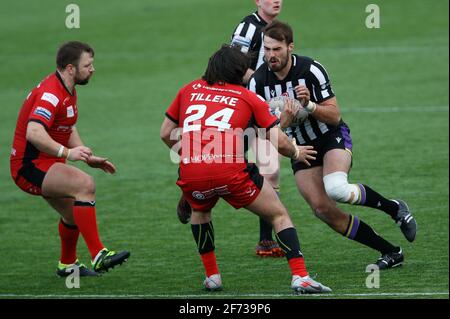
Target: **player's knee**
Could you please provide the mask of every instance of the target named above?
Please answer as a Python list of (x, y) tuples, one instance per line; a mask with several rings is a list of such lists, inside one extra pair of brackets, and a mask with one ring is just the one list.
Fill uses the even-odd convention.
[(84, 175), (80, 180), (78, 185), (79, 193), (87, 195), (91, 195), (95, 194), (95, 183), (94, 178), (88, 175)]
[(330, 198), (337, 202), (354, 204), (359, 200), (360, 194), (358, 186), (354, 184), (349, 184), (348, 181), (347, 174), (344, 172), (334, 172), (323, 177), (324, 186), (327, 194)]

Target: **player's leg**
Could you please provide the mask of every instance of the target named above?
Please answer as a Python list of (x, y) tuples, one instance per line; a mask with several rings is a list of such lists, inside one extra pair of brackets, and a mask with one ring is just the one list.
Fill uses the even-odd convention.
[(273, 188), (267, 183), (263, 183), (261, 190), (256, 199), (244, 207), (267, 221), (273, 225), (279, 245), (283, 250), (286, 256), (292, 275), (291, 287), (296, 291), (302, 293), (317, 293), (330, 292), (331, 289), (310, 278), (307, 271), (303, 255), (300, 249), (300, 245), (296, 230), (294, 227), (287, 210), (279, 199)]
[[(273, 188), (279, 197), (280, 179), (279, 173), (280, 167), (280, 161), (279, 154), (272, 144), (269, 141), (259, 138), (254, 139), (256, 152), (257, 165), (261, 174), (264, 178)], [(272, 234), (273, 230), (272, 225), (263, 218), (259, 217), (260, 235), (259, 242), (256, 247), (256, 254), (263, 257), (269, 256), (272, 257), (283, 257), (284, 255), (277, 242), (273, 239)]]
[(409, 210), (407, 204), (401, 200), (391, 200), (387, 199), (377, 192), (372, 189), (368, 186), (360, 183), (356, 184), (352, 184), (348, 183), (348, 173), (350, 169), (352, 159), (349, 151), (341, 149), (334, 149), (327, 152), (324, 157), (324, 175), (323, 180), (326, 191), (329, 197), (338, 202), (364, 206), (378, 209), (383, 211), (389, 215), (400, 227), (407, 240), (411, 242), (415, 239), (416, 231), (416, 222)]
[(211, 291), (222, 290), (222, 282), (220, 273), (218, 267), (215, 252), (214, 233), (214, 229), (211, 217), (211, 210), (207, 211), (199, 211), (193, 210), (191, 217), (191, 228), (193, 236), (196, 242), (198, 251), (200, 255), (205, 271), (206, 277), (203, 283), (205, 288), (206, 289)]
[[(346, 237), (378, 251), (383, 255), (400, 252), (400, 248), (393, 245), (377, 234), (372, 228), (357, 217), (347, 214), (338, 208), (335, 202), (329, 198), (325, 190), (322, 179), (323, 175), (322, 166), (306, 169), (296, 170), (295, 177), (297, 186), (302, 196), (308, 203), (316, 216), (337, 232)], [(403, 260), (403, 255), (399, 259)]]
[(178, 202), (177, 209), (177, 214), (179, 221), (183, 224), (187, 224), (190, 220), (192, 212), (192, 209), (188, 202), (184, 197), (182, 193), (181, 196)]
[(60, 163), (56, 163), (51, 166), (46, 174), (42, 184), (42, 195), (48, 198), (53, 198), (70, 197), (74, 199), (73, 208), (73, 218), (89, 249), (92, 259), (94, 270), (99, 272), (106, 271), (118, 264), (122, 264), (129, 257), (130, 252), (124, 251), (118, 253), (109, 250), (103, 245), (100, 239), (96, 219), (95, 196), (95, 185), (92, 177), (75, 167)]
[(61, 255), (57, 270), (57, 276), (65, 277), (72, 273), (76, 267), (77, 268), (80, 276), (97, 276), (99, 274), (89, 269), (83, 264), (78, 261), (76, 251), (79, 234), (79, 230), (73, 218), (73, 208), (74, 198), (45, 198), (49, 205), (59, 213), (61, 217), (58, 227), (59, 234), (61, 242)]

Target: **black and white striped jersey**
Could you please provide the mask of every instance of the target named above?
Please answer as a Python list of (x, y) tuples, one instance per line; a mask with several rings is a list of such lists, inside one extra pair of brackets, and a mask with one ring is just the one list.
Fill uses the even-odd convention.
[[(259, 67), (251, 78), (248, 85), (248, 89), (258, 94), (268, 101), (272, 98), (278, 96), (286, 95), (292, 98), (297, 98), (294, 88), (301, 84), (306, 86), (310, 92), (310, 98), (312, 102), (320, 103), (335, 96), (331, 86), (330, 80), (324, 67), (319, 62), (307, 57), (292, 54), (292, 66), (288, 74), (285, 79), (279, 80), (273, 71), (272, 72), (266, 63)], [(326, 124), (316, 119), (310, 115), (303, 123), (298, 126), (287, 128), (286, 133), (291, 137), (295, 137), (300, 145), (306, 144), (330, 131), (334, 130), (337, 126)]]
[(242, 53), (246, 53), (250, 52), (252, 55), (251, 65), (250, 68), (256, 70), (263, 62), (264, 53), (262, 44), (263, 40), (263, 35), (262, 30), (268, 23), (262, 19), (256, 12), (244, 18), (234, 31), (233, 36), (232, 34), (231, 44), (240, 45)]

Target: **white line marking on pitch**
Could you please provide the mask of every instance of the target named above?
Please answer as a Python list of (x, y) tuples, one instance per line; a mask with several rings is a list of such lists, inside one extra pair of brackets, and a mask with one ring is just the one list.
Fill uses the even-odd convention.
[[(61, 295), (53, 294), (43, 295), (21, 294), (0, 294), (0, 297), (11, 297), (34, 298), (205, 298), (203, 297), (216, 298), (241, 297), (292, 297), (294, 294), (235, 294), (237, 295), (229, 294), (209, 294), (187, 295), (138, 294), (122, 295), (90, 295), (88, 294), (84, 295), (80, 294), (72, 295)], [(319, 297), (375, 297), (379, 296), (383, 297), (406, 296), (426, 296), (449, 295), (449, 292), (430, 292), (404, 293), (400, 292), (394, 293), (357, 293), (327, 294), (305, 295), (298, 296), (300, 297), (304, 296)]]

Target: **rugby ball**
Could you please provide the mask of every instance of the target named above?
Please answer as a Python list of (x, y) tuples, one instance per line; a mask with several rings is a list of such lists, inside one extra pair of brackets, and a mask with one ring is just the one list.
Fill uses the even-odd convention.
[(286, 99), (288, 99), (293, 100), (296, 106), (299, 106), (297, 113), (295, 115), (292, 123), (291, 126), (297, 126), (304, 122), (308, 117), (308, 113), (302, 106), (300, 102), (296, 99), (291, 98), (286, 96), (279, 96), (271, 99), (268, 102), (270, 109), (271, 113), (279, 118), (284, 109), (284, 107)]

